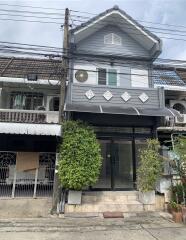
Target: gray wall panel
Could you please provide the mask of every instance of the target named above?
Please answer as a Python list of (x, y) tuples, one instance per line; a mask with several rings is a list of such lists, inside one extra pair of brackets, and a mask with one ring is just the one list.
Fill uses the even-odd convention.
[[(164, 103), (163, 105), (162, 100), (163, 89), (156, 89), (148, 88), (144, 89), (136, 88), (125, 88), (119, 87), (97, 86), (93, 86), (82, 84), (72, 84), (71, 92), (72, 96), (71, 99), (72, 103), (92, 104), (96, 104), (109, 106), (113, 106), (113, 105), (130, 107), (130, 106), (142, 108), (155, 108), (164, 107)], [(126, 102), (125, 103), (121, 97), (121, 96), (124, 92), (128, 92), (131, 96), (130, 100)], [(104, 92), (105, 92), (108, 90), (112, 93), (113, 97), (108, 101), (103, 97)], [(138, 98), (140, 94), (145, 93), (148, 95), (149, 99), (144, 103)], [(88, 99), (85, 94), (85, 92), (91, 89), (95, 95), (91, 100)]]
[[(103, 28), (92, 35), (83, 40), (78, 43), (77, 44), (77, 51), (88, 51), (94, 53), (102, 54), (123, 55), (137, 56), (144, 57), (149, 57), (149, 52), (142, 47), (136, 40), (135, 42), (135, 34), (133, 39), (126, 33), (117, 27), (111, 25)], [(118, 35), (122, 38), (122, 45), (120, 46), (121, 45), (104, 44), (104, 36), (110, 33), (114, 33)]]

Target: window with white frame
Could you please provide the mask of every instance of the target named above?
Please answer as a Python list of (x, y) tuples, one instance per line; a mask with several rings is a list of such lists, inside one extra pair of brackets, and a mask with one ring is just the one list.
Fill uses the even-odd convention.
[(98, 85), (104, 85), (117, 86), (117, 70), (115, 69), (111, 69), (99, 68), (97, 69), (98, 73)]
[(121, 37), (114, 33), (111, 33), (104, 36), (104, 42), (105, 44), (120, 45), (122, 44), (122, 40)]
[(134, 87), (139, 87), (142, 88), (140, 87), (144, 88), (143, 87), (147, 88), (149, 87), (149, 83), (148, 70), (144, 69), (131, 69), (131, 86)]

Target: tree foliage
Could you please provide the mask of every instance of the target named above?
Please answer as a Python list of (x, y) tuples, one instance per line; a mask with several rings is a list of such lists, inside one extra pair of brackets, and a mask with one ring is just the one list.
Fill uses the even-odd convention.
[(160, 146), (158, 140), (154, 139), (148, 139), (146, 148), (140, 150), (140, 160), (139, 167), (137, 171), (137, 184), (140, 191), (145, 192), (155, 190), (156, 182), (159, 177), (160, 177), (162, 170), (162, 159), (159, 153), (159, 150)]
[(63, 124), (63, 141), (60, 147), (59, 162), (59, 178), (61, 183), (63, 187), (67, 189), (80, 190), (84, 188), (92, 185), (96, 183), (99, 177), (102, 160), (101, 153), (100, 145), (97, 141), (96, 136), (93, 130), (88, 126), (78, 121), (68, 121)]
[(177, 157), (174, 158), (175, 164), (173, 166), (178, 173), (181, 179), (186, 183), (186, 138), (185, 136), (181, 136), (176, 138), (174, 146), (174, 151)]

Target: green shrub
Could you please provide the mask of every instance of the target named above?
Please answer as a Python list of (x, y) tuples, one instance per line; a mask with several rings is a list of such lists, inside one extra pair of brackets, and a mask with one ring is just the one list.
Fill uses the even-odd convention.
[(67, 121), (62, 125), (63, 131), (63, 141), (60, 147), (59, 168), (59, 178), (61, 183), (63, 187), (67, 189), (80, 190), (84, 188), (92, 185), (96, 183), (99, 177), (102, 160), (101, 153), (100, 145), (97, 141), (96, 136), (93, 130), (88, 126), (78, 121)]
[(180, 136), (176, 138), (174, 145), (174, 151), (177, 156), (174, 161), (175, 161), (174, 168), (175, 169), (182, 180), (182, 181), (186, 183), (186, 137), (184, 136)]
[(171, 186), (171, 197), (172, 201), (176, 202), (180, 204), (182, 204), (184, 201), (184, 196), (186, 196), (186, 184), (179, 183), (175, 184), (177, 185)]
[(140, 160), (139, 167), (137, 170), (137, 185), (139, 190), (143, 192), (151, 191), (156, 189), (155, 188), (156, 182), (160, 175), (161, 175), (162, 169), (162, 159), (159, 153), (159, 150), (160, 146), (158, 140), (154, 139), (148, 139), (146, 148), (140, 150)]

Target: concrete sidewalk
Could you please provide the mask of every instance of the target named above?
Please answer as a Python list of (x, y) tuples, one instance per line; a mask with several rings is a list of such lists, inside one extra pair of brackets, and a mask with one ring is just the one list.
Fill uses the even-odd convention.
[(112, 240), (121, 240), (125, 239), (130, 240), (176, 240), (186, 240), (186, 225), (178, 224), (173, 223), (168, 214), (155, 212), (157, 213), (141, 213), (132, 215), (125, 215), (125, 219), (104, 219), (100, 217), (91, 217), (81, 218), (76, 216), (72, 217), (59, 218), (55, 217), (48, 218), (26, 219), (0, 219), (0, 240), (26, 240), (60, 240), (64, 239), (73, 240)]

